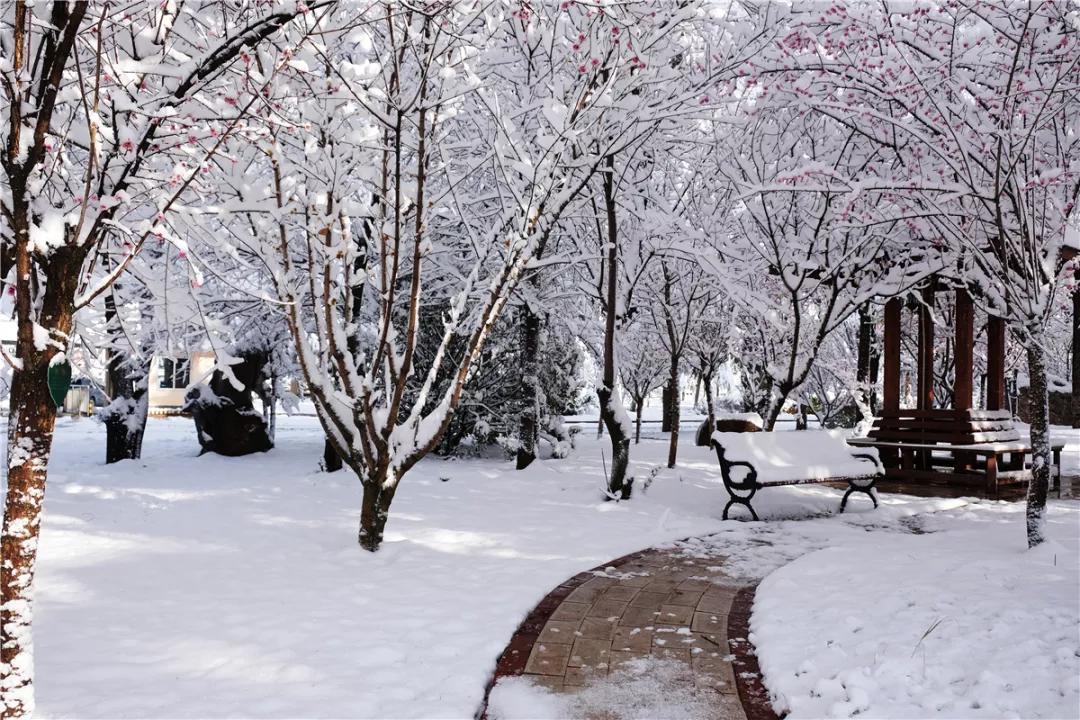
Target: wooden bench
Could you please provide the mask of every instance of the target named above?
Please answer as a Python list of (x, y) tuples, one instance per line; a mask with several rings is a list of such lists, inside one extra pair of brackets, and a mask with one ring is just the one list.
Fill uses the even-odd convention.
[[(1025, 458), (1033, 452), (1030, 444), (1022, 441), (1003, 443), (981, 443), (964, 445), (936, 443), (888, 442), (867, 438), (852, 438), (848, 442), (852, 447), (869, 448), (887, 451), (893, 449), (900, 451), (900, 465), (894, 468), (886, 464), (885, 477), (889, 479), (912, 480), (941, 479), (942, 472), (933, 468), (938, 467), (952, 468), (951, 475), (966, 476), (981, 479), (988, 494), (996, 495), (998, 485), (1030, 480), (1031, 470)], [(1064, 444), (1054, 442), (1051, 446), (1052, 458), (1051, 478), (1054, 491), (1060, 487), (1061, 475), (1061, 454)], [(903, 454), (904, 450), (930, 452), (928, 467), (921, 469), (915, 466), (913, 457)], [(958, 456), (972, 456), (976, 461), (958, 460)]]
[[(988, 497), (998, 497), (998, 486), (1025, 482), (1031, 475), (1025, 460), (1032, 450), (1030, 444), (1022, 440), (1009, 411), (949, 410), (895, 410), (882, 412), (866, 438), (852, 438), (848, 442), (852, 447), (878, 449), (885, 471), (885, 477), (889, 480), (981, 485)], [(1054, 486), (1060, 485), (1060, 455), (1063, 445), (1055, 443), (1052, 447)]]
[(722, 513), (726, 521), (731, 507), (737, 504), (745, 506), (754, 520), (760, 520), (751, 503), (756, 492), (766, 487), (841, 482), (848, 482), (848, 488), (841, 501), (840, 512), (844, 511), (851, 493), (860, 492), (869, 496), (876, 509), (878, 502), (874, 489), (876, 481), (882, 476), (882, 467), (875, 452), (854, 452), (846, 444), (845, 433), (838, 431), (803, 431), (797, 432), (745, 433), (713, 433), (711, 446), (716, 450), (724, 485), (730, 497)]

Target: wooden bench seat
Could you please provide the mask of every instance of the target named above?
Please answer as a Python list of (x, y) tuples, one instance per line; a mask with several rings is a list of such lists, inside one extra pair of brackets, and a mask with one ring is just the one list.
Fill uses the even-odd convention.
[(723, 509), (723, 519), (727, 521), (730, 508), (736, 504), (745, 505), (754, 520), (759, 519), (751, 503), (755, 494), (764, 487), (769, 487), (840, 482), (848, 482), (848, 488), (841, 501), (840, 512), (844, 511), (851, 493), (860, 492), (869, 496), (875, 508), (879, 505), (873, 488), (883, 469), (876, 451), (871, 448), (869, 452), (854, 452), (847, 444), (845, 431), (816, 431), (753, 433), (713, 433), (712, 446), (717, 453), (722, 478), (730, 499)]
[[(882, 452), (886, 478), (904, 481), (948, 481), (955, 484), (981, 485), (989, 497), (997, 497), (999, 485), (1021, 484), (1030, 479), (1030, 465), (1026, 460), (1032, 451), (1030, 443), (1020, 439), (1017, 430), (1001, 431), (1002, 439), (967, 443), (937, 441), (933, 434), (909, 434), (906, 439), (892, 439), (889, 434), (877, 433), (865, 438), (852, 438), (847, 441), (850, 446), (861, 448), (875, 448)], [(1053, 456), (1051, 474), (1054, 488), (1060, 487), (1061, 467), (1060, 456), (1064, 444), (1057, 443), (1050, 445)], [(950, 468), (947, 478), (938, 468)], [(967, 436), (978, 436), (977, 432)]]

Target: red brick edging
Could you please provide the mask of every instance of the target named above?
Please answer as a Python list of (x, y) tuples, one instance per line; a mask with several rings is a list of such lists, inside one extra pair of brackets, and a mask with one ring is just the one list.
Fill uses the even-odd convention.
[(779, 720), (771, 704), (768, 692), (765, 687), (754, 647), (749, 638), (751, 613), (757, 588), (756, 584), (741, 588), (734, 597), (728, 616), (728, 633), (729, 647), (734, 658), (732, 662), (739, 696), (747, 720)]
[(486, 720), (490, 693), (496, 682), (503, 677), (522, 675), (533, 646), (543, 628), (551, 616), (569, 594), (590, 579), (610, 568), (616, 568), (634, 561), (647, 553), (652, 548), (647, 548), (612, 560), (587, 571), (576, 574), (555, 588), (542, 599), (525, 618), (514, 633), (507, 647), (497, 661), (495, 672), (487, 683), (482, 704), (474, 717), (478, 720)]
[[(487, 683), (482, 704), (474, 716), (476, 720), (487, 720), (487, 710), (490, 693), (497, 681), (504, 677), (522, 675), (533, 647), (548, 620), (569, 594), (593, 577), (609, 568), (617, 568), (638, 559), (653, 548), (646, 549), (620, 557), (589, 570), (576, 574), (549, 592), (524, 619), (513, 634), (509, 643), (497, 661), (495, 671)], [(727, 630), (738, 694), (747, 720), (779, 720), (770, 703), (768, 693), (763, 684), (755, 651), (749, 640), (749, 624), (757, 583), (739, 589), (734, 598), (729, 612)]]

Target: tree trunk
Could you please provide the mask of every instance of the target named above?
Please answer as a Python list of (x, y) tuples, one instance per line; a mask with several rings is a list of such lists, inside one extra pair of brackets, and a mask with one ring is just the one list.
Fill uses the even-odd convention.
[(672, 408), (676, 401), (673, 399), (676, 393), (671, 384), (670, 380), (664, 384), (662, 391), (662, 409), (661, 432), (670, 432), (674, 412)]
[(327, 472), (335, 472), (343, 469), (343, 462), (341, 457), (329, 439), (324, 440), (323, 469)]
[(607, 225), (607, 254), (604, 351), (603, 362), (602, 385), (597, 389), (602, 427), (607, 429), (612, 444), (612, 467), (608, 482), (608, 496), (629, 499), (632, 488), (632, 481), (628, 481), (626, 476), (629, 460), (630, 439), (621, 421), (625, 414), (615, 389), (616, 378), (615, 353), (616, 320), (618, 311), (617, 302), (618, 254), (616, 208), (614, 193), (614, 157), (610, 155), (606, 157), (606, 170), (603, 176), (603, 188)]
[(634, 444), (640, 444), (640, 435), (642, 423), (643, 401), (643, 397), (635, 398), (636, 407), (635, 420), (635, 431)]
[(278, 377), (276, 372), (272, 372), (269, 378), (269, 386), (264, 393), (259, 392), (263, 407), (263, 418), (266, 425), (269, 438), (272, 444), (276, 442), (276, 407), (278, 396), (277, 392), (278, 384)]
[(100, 413), (106, 428), (106, 463), (111, 464), (123, 460), (140, 458), (148, 413), (148, 377), (150, 369), (149, 357), (142, 359), (127, 357), (118, 352), (111, 352), (107, 372), (112, 402)]
[[(125, 331), (117, 311), (116, 293), (121, 286), (115, 284), (104, 297), (106, 329), (109, 345), (106, 368), (107, 391), (112, 402), (99, 413), (106, 427), (106, 465), (123, 460), (140, 459), (148, 412), (148, 381), (151, 353), (149, 347), (135, 348)], [(106, 266), (111, 268), (111, 261), (107, 261)], [(136, 294), (142, 301), (146, 298)]]
[(389, 511), (397, 486), (396, 482), (387, 487), (388, 474), (367, 479), (363, 484), (363, 492), (360, 527), (359, 532), (359, 542), (362, 548), (371, 552), (376, 552), (379, 548), (384, 537), (384, 533)]
[(858, 311), (859, 321), (859, 326), (857, 350), (857, 382), (860, 395), (859, 402), (860, 408), (865, 407), (873, 414), (873, 387), (871, 381), (871, 367), (873, 362), (874, 328), (873, 317), (870, 304), (868, 303), (861, 306)]
[(797, 405), (795, 420), (796, 422), (796, 430), (800, 431), (804, 431), (808, 429), (808, 422), (806, 408), (807, 406), (800, 401)]
[(1073, 428), (1080, 428), (1080, 268), (1074, 274), (1078, 284), (1074, 289), (1072, 300), (1073, 304), (1073, 314), (1071, 371), (1072, 377), (1071, 398), (1072, 424)]
[(539, 383), (539, 366), (541, 331), (541, 319), (526, 303), (524, 307), (522, 327), (523, 373), (520, 387), (522, 404), (519, 428), (518, 447), (516, 455), (516, 469), (521, 470), (529, 466), (536, 458), (536, 445), (539, 437), (540, 407), (542, 393)]
[[(14, 372), (11, 387), (7, 454), (8, 460), (7, 488), (0, 545), (0, 718), (27, 718), (33, 711), (32, 589), (41, 516), (57, 409), (47, 387), (47, 373), (52, 361), (63, 351), (53, 344), (71, 336), (73, 301), (85, 250), (67, 245), (55, 249), (43, 269), (43, 293), (36, 319), (33, 314), (30, 289), (31, 265), (26, 243), (29, 223), (24, 191), (12, 187), (16, 244), (18, 341), (15, 351), (22, 368)], [(42, 327), (48, 331), (49, 341), (40, 351), (35, 337)]]
[(770, 392), (770, 400), (764, 420), (764, 431), (771, 432), (775, 430), (775, 425), (787, 399), (790, 394), (790, 390), (785, 390), (782, 385), (776, 384)]
[(711, 438), (712, 433), (716, 431), (716, 424), (715, 401), (713, 391), (713, 371), (702, 374), (702, 379), (705, 393), (708, 435)]
[(1049, 401), (1044, 349), (1039, 336), (1030, 337), (1027, 351), (1030, 381), (1030, 402), (1031, 422), (1030, 429), (1032, 449), (1032, 474), (1027, 493), (1026, 519), (1028, 546), (1033, 548), (1046, 540), (1046, 505), (1051, 469), (1051, 452), (1049, 440)]
[(679, 431), (680, 427), (679, 384), (679, 357), (673, 354), (671, 358), (668, 383), (671, 387), (673, 399), (671, 405), (669, 450), (667, 466), (671, 468), (675, 467), (677, 455)]
[(32, 590), (41, 513), (56, 416), (56, 407), (49, 396), (46, 381), (48, 362), (42, 355), (39, 360), (14, 374), (10, 396), (11, 413), (9, 417), (7, 490), (0, 543), (3, 561), (0, 565), (0, 686), (2, 690), (2, 718), (30, 717), (34, 709), (33, 686), (33, 651), (31, 631), (33, 594)]

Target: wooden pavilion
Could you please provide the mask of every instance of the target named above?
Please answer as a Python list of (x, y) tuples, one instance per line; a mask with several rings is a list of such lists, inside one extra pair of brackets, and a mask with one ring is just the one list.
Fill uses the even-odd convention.
[[(883, 405), (867, 438), (852, 439), (851, 445), (877, 447), (885, 469), (885, 479), (904, 484), (947, 485), (965, 493), (997, 498), (1009, 485), (1023, 485), (1030, 476), (1026, 461), (1032, 447), (1021, 436), (1005, 403), (1005, 376), (1006, 324), (1001, 318), (990, 315), (987, 319), (987, 384), (984, 409), (973, 408), (973, 388), (975, 307), (967, 288), (950, 286), (940, 278), (931, 278), (920, 291), (917, 307), (916, 407), (901, 408), (901, 354), (903, 298), (890, 298), (885, 305), (883, 355)], [(955, 292), (954, 348), (956, 352), (953, 408), (935, 408), (934, 387), (934, 327), (932, 314), (937, 293)]]

